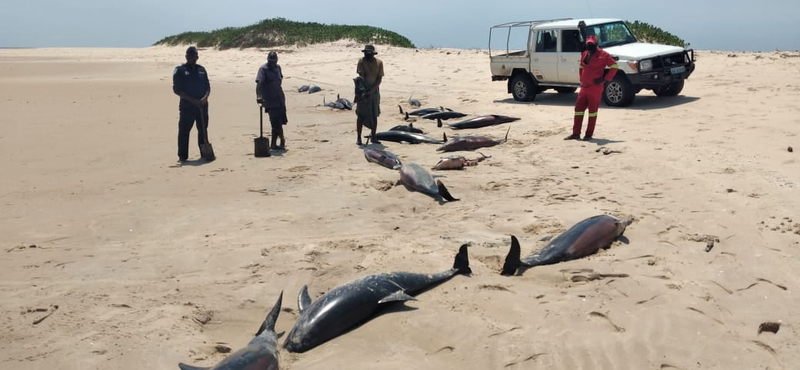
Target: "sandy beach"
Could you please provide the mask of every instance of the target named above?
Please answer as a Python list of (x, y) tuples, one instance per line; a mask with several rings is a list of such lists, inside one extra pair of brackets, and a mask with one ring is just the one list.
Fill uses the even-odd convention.
[[(561, 140), (570, 132), (575, 95), (546, 92), (527, 105), (513, 101), (503, 82), (492, 82), (486, 50), (377, 48), (385, 67), (379, 128), (405, 124), (398, 110), (412, 94), (427, 107), (445, 106), (470, 115), (501, 114), (522, 118), (515, 123), (459, 132), (428, 121), (414, 124), (432, 137), (479, 134), (501, 139), (510, 126), (508, 142), (480, 151), (492, 157), (466, 170), (436, 173), (459, 202), (441, 203), (398, 184), (399, 173), (367, 162), (355, 141), (355, 113), (322, 107), (323, 99), (351, 98), (361, 44), (340, 43), (278, 49), (288, 104), (287, 151), (266, 159), (252, 156), (259, 120), (254, 77), (268, 50), (200, 50), (200, 63), (208, 70), (212, 86), (209, 133), (218, 160), (201, 162), (193, 129), (188, 164), (177, 166), (178, 97), (171, 90), (172, 69), (184, 61), (184, 46), (131, 49), (54, 48), (0, 50), (0, 207), (0, 272), (0, 369), (177, 369), (177, 362), (209, 367), (248, 342), (282, 290), (285, 301), (275, 330), (287, 334), (298, 317), (296, 294), (306, 283), (312, 298), (364, 275), (393, 271), (432, 273), (450, 269), (459, 246), (468, 242), (472, 276), (457, 276), (411, 301), (396, 305), (359, 327), (301, 355), (280, 351), (281, 369), (796, 369), (800, 363), (800, 274), (800, 103), (800, 55), (796, 52), (745, 53), (697, 51), (697, 68), (679, 97), (661, 98), (643, 90), (630, 108), (601, 107), (594, 142)], [(522, 276), (506, 277), (499, 274), (513, 234), (519, 238), (526, 256), (579, 221), (599, 213), (634, 219), (622, 238), (608, 249), (583, 259), (530, 269)], [(383, 146), (404, 160), (430, 168), (442, 157), (431, 144), (408, 145), (384, 141)], [(763, 322), (780, 322), (778, 333), (758, 332)], [(296, 92), (302, 84), (316, 84), (324, 90), (314, 94)]]

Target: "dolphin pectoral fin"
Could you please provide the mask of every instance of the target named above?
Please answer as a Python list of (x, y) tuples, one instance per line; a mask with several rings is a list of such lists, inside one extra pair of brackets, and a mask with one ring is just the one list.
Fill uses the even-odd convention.
[(441, 119), (437, 118), (437, 127), (441, 128), (443, 125)]
[(308, 293), (307, 287), (305, 284), (301, 289), (298, 296), (298, 308), (300, 312), (301, 313), (310, 306), (311, 302), (311, 299)]
[(378, 304), (382, 304), (384, 303), (402, 301), (415, 300), (417, 299), (412, 296), (408, 295), (404, 290), (400, 290), (396, 292), (389, 295), (378, 301)]
[(274, 332), (275, 324), (279, 315), (282, 302), (283, 291), (281, 291), (278, 299), (273, 307), (263, 322), (255, 335), (256, 337), (265, 331), (270, 332)]
[(449, 192), (447, 188), (445, 186), (441, 181), (442, 180), (437, 180), (437, 185), (439, 193), (444, 199), (450, 202), (457, 201), (459, 201), (459, 199), (454, 198)]
[(467, 275), (473, 273), (469, 265), (468, 252), (468, 244), (464, 244), (460, 246), (459, 251), (455, 257), (454, 262), (453, 268), (457, 270), (457, 273)]
[(508, 276), (513, 275), (522, 264), (520, 260), (520, 255), (521, 253), (519, 241), (516, 237), (512, 235), (512, 243), (501, 272), (501, 275)]
[(199, 367), (188, 365), (181, 363), (178, 364), (178, 365), (181, 370), (205, 370), (212, 369), (209, 367)]

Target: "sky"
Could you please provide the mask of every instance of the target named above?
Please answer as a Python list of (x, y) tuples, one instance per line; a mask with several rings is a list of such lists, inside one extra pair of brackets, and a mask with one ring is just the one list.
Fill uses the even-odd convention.
[(3, 0), (0, 16), (0, 47), (147, 47), (163, 37), (187, 31), (207, 31), (230, 26), (246, 26), (268, 18), (280, 17), (295, 21), (374, 26), (393, 31), (407, 37), (418, 47), (488, 48), (488, 27), (505, 22), (561, 18), (618, 18), (631, 21), (638, 20), (652, 24), (689, 42), (691, 48), (702, 50), (753, 51), (800, 50), (800, 28), (795, 25), (800, 14), (800, 0), (711, 0), (633, 1), (625, 0), (603, 1), (577, 0), (569, 2), (559, 1), (511, 0), (483, 1), (457, 0), (404, 0), (400, 1), (366, 0), (130, 0)]

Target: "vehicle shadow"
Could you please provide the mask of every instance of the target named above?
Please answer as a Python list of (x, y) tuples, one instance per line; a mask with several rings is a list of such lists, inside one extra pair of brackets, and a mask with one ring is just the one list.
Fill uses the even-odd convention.
[[(631, 105), (627, 107), (608, 107), (605, 103), (601, 103), (601, 107), (605, 109), (626, 109), (645, 110), (664, 109), (691, 103), (701, 99), (698, 97), (686, 96), (682, 95), (671, 97), (660, 97), (653, 95), (637, 95), (635, 99)], [(526, 105), (539, 105), (573, 107), (577, 98), (577, 93), (565, 94), (546, 92), (537, 94), (533, 102), (519, 102), (510, 97), (492, 101), (495, 103)]]

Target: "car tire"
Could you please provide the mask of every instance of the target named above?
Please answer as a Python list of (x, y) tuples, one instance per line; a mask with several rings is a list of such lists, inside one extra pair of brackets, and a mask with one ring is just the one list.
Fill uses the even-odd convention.
[(684, 86), (684, 80), (679, 80), (669, 84), (659, 87), (653, 90), (656, 95), (660, 97), (666, 97), (677, 96), (682, 90)]
[(612, 81), (606, 83), (604, 88), (603, 99), (607, 106), (622, 107), (629, 106), (633, 101), (635, 97), (635, 89), (628, 79), (624, 74), (617, 74)]
[(572, 94), (576, 92), (577, 90), (577, 88), (571, 87), (558, 87), (554, 89), (560, 94)]
[(536, 94), (537, 88), (533, 80), (529, 75), (525, 74), (517, 74), (512, 78), (511, 85), (511, 92), (513, 97), (516, 101), (525, 102), (530, 102), (534, 100)]

